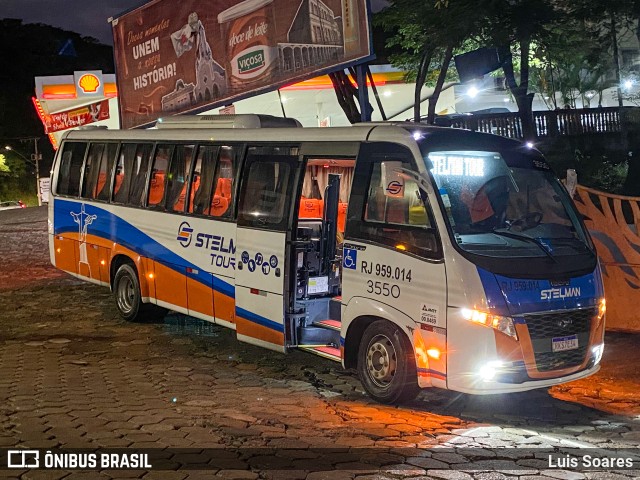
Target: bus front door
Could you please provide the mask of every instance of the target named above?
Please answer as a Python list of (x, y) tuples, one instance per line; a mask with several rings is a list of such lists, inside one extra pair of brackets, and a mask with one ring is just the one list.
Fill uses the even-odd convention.
[(249, 147), (240, 188), (236, 253), (236, 298), (235, 317), (237, 336), (239, 340), (278, 351), (285, 352), (285, 316), (287, 297), (286, 291), (287, 269), (289, 264), (288, 239), (294, 209), (292, 200), (299, 180), (299, 159), (297, 147)]

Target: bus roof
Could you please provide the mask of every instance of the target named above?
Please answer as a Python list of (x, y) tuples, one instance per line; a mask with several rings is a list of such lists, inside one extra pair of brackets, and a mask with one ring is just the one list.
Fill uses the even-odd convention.
[[(263, 122), (264, 128), (229, 128), (229, 122), (217, 122), (208, 129), (206, 120), (199, 121), (196, 128), (189, 127), (189, 118), (184, 120), (167, 122), (163, 128), (122, 130), (90, 129), (69, 131), (64, 135), (63, 140), (144, 141), (241, 142), (335, 142), (389, 141), (411, 145), (415, 142), (432, 146), (497, 149), (511, 149), (523, 146), (522, 142), (496, 135), (446, 127), (440, 127), (408, 122), (372, 122), (356, 124), (352, 126), (323, 128), (317, 127), (284, 127), (272, 128), (269, 121)], [(178, 128), (169, 127), (173, 122)]]

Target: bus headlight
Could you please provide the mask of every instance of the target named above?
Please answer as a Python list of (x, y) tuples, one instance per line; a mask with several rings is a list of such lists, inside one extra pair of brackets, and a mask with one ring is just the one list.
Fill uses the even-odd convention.
[(462, 309), (463, 318), (474, 323), (477, 323), (497, 330), (517, 340), (517, 334), (512, 318), (508, 317), (490, 314), (476, 310), (466, 309)]
[(504, 365), (502, 361), (495, 360), (497, 361), (491, 361), (482, 366), (478, 372), (483, 381), (490, 381), (494, 380), (498, 372)]
[(603, 354), (604, 348), (604, 344), (599, 344), (601, 345), (594, 346), (592, 349), (592, 353), (594, 360), (594, 365), (596, 365), (601, 361)]

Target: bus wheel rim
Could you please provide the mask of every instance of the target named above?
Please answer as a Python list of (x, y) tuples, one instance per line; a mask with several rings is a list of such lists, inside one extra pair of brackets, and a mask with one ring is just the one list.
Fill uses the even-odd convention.
[(376, 334), (369, 343), (366, 359), (367, 371), (369, 377), (374, 384), (381, 388), (385, 388), (389, 386), (393, 380), (397, 367), (397, 354), (392, 341), (386, 335), (380, 334)]
[(118, 306), (123, 312), (128, 313), (132, 311), (135, 300), (135, 288), (132, 279), (126, 276), (121, 278), (118, 284), (118, 290), (117, 294)]

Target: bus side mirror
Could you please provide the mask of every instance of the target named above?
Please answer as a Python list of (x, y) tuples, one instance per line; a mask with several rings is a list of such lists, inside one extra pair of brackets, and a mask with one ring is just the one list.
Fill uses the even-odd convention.
[(402, 174), (403, 167), (402, 166), (402, 162), (398, 161), (386, 161), (381, 163), (382, 185), (385, 196), (395, 198), (404, 198), (404, 184), (405, 186), (404, 178)]

